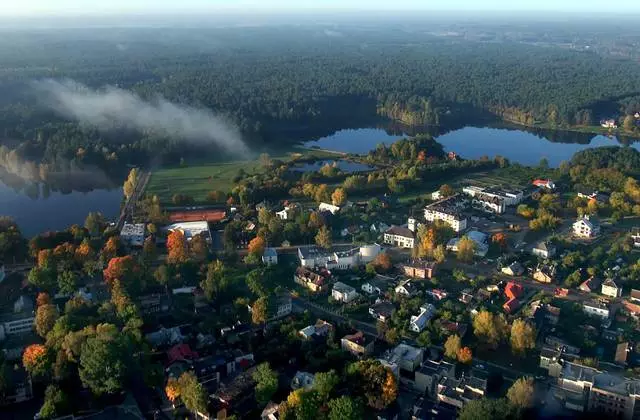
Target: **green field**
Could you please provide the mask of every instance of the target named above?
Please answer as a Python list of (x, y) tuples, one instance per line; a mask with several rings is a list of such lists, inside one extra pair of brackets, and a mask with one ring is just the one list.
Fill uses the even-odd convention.
[[(229, 162), (207, 162), (205, 158), (200, 162), (189, 162), (184, 166), (163, 167), (152, 171), (149, 183), (146, 189), (146, 194), (157, 195), (163, 203), (170, 203), (173, 194), (183, 194), (193, 197), (196, 202), (206, 202), (208, 192), (216, 190), (230, 192), (233, 187), (233, 179), (241, 168), (245, 173), (257, 173), (263, 170), (258, 158), (252, 160)], [(289, 156), (281, 153), (277, 156), (272, 156), (272, 159), (279, 159), (283, 161), (289, 161), (294, 153), (303, 158), (312, 158), (319, 159), (336, 157), (335, 153), (309, 149), (291, 149)]]

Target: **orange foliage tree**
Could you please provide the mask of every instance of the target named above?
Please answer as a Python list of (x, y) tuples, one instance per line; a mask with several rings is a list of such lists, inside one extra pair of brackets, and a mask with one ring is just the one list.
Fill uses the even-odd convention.
[(51, 302), (49, 294), (44, 292), (40, 292), (37, 297), (36, 301), (37, 307), (51, 303)]
[(257, 236), (249, 242), (248, 247), (248, 251), (249, 253), (254, 255), (260, 257), (264, 254), (264, 252), (266, 245), (264, 238), (261, 236)]
[(180, 397), (180, 390), (178, 382), (176, 378), (170, 377), (165, 388), (165, 392), (168, 399), (173, 403)]
[(168, 251), (168, 262), (174, 264), (184, 263), (188, 261), (188, 257), (186, 244), (186, 240), (183, 233), (179, 230), (175, 230), (170, 232), (167, 238), (166, 246)]
[(49, 362), (48, 352), (45, 346), (40, 344), (32, 344), (25, 349), (22, 360), (24, 368), (33, 376), (40, 376), (45, 374), (48, 372)]
[(104, 279), (108, 284), (112, 283), (114, 279), (119, 279), (125, 284), (138, 274), (139, 268), (132, 256), (125, 256), (123, 257), (115, 257), (110, 260), (107, 267), (103, 272)]
[(377, 255), (373, 262), (374, 266), (379, 270), (383, 272), (387, 272), (391, 269), (392, 265), (391, 259), (387, 253), (382, 253), (378, 255)]
[(70, 260), (74, 257), (75, 249), (74, 245), (68, 242), (64, 242), (66, 243), (61, 244), (54, 248), (53, 253), (54, 257), (58, 260), (66, 260), (66, 261)]
[(471, 363), (472, 359), (472, 352), (470, 348), (468, 347), (463, 347), (458, 350), (457, 355), (458, 360), (460, 363), (467, 364)]
[(90, 245), (88, 241), (84, 241), (75, 249), (75, 259), (79, 262), (83, 263), (87, 261), (93, 257), (93, 250)]
[(38, 252), (37, 257), (37, 266), (40, 268), (50, 267), (54, 261), (53, 256), (53, 251), (49, 249), (43, 249)]
[(507, 240), (506, 235), (502, 232), (498, 232), (493, 235), (491, 239), (494, 244), (496, 244), (502, 249), (506, 248), (507, 244)]
[(119, 242), (118, 238), (114, 236), (111, 236), (107, 241), (102, 250), (102, 253), (105, 260), (109, 260), (115, 257), (117, 253)]

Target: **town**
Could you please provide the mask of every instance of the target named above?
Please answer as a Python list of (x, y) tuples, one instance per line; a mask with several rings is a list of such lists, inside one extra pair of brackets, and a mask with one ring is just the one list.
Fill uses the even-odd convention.
[[(377, 182), (375, 173), (345, 176), (342, 186), (312, 183), (302, 174), (286, 199), (257, 201), (237, 187), (232, 193), (211, 192), (213, 204), (168, 204), (145, 192), (150, 175), (133, 168), (124, 185), (125, 200), (120, 220), (109, 223), (100, 213), (89, 213), (84, 225), (39, 235), (26, 242), (9, 219), (2, 222), (3, 264), (0, 270), (3, 401), (5, 408), (40, 400), (37, 417), (112, 418), (261, 418), (396, 419), (471, 418), (481, 412), (494, 419), (533, 413), (549, 416), (603, 413), (632, 420), (640, 413), (640, 381), (637, 377), (640, 305), (640, 188), (633, 176), (640, 154), (616, 148), (586, 150), (559, 168), (511, 166), (497, 157), (488, 171), (485, 163), (469, 163), (452, 153), (428, 160), (429, 144), (418, 138), (401, 143), (414, 151), (400, 159), (420, 169), (472, 167), (486, 176), (463, 172), (435, 190), (408, 199), (389, 190), (360, 200), (357, 191)], [(266, 173), (282, 171), (269, 157), (262, 156)], [(235, 184), (270, 182), (247, 173)], [(507, 176), (509, 170), (526, 171), (526, 183)], [(320, 170), (335, 178), (334, 168)]]

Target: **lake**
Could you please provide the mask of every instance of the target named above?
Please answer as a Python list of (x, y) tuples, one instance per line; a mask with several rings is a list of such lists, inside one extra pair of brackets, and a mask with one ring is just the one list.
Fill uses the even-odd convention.
[[(513, 162), (517, 162), (526, 165), (537, 165), (542, 158), (546, 158), (551, 166), (558, 166), (563, 160), (568, 160), (578, 151), (590, 148), (614, 145), (621, 145), (616, 139), (600, 135), (591, 135), (579, 133), (566, 133), (550, 132), (548, 137), (554, 136), (554, 142), (543, 135), (513, 128), (475, 127), (467, 126), (435, 137), (437, 141), (443, 145), (446, 151), (454, 151), (464, 158), (475, 159), (485, 156), (501, 155)], [(304, 142), (305, 147), (318, 147), (324, 149), (349, 153), (365, 154), (370, 150), (375, 148), (377, 144), (384, 143), (388, 145), (407, 136), (397, 134), (393, 134), (381, 128), (364, 128), (360, 129), (340, 130), (333, 134), (314, 141)], [(632, 147), (638, 149), (638, 143), (633, 143)], [(581, 142), (570, 142), (577, 140)]]
[(42, 184), (38, 185), (32, 185), (26, 189), (18, 190), (9, 187), (0, 181), (0, 215), (12, 217), (17, 223), (25, 236), (30, 237), (42, 232), (50, 230), (63, 230), (74, 224), (83, 224), (88, 212), (99, 211), (109, 220), (115, 220), (119, 213), (120, 205), (123, 195), (121, 187), (109, 190), (99, 189), (87, 192), (65, 192), (55, 191), (47, 192)]

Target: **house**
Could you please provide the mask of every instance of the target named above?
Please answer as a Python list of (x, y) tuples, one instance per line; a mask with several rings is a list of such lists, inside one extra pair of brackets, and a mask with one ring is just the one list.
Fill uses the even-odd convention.
[(408, 297), (412, 297), (417, 295), (419, 291), (418, 287), (410, 280), (406, 280), (402, 282), (394, 289), (396, 294), (403, 295)]
[(600, 279), (594, 277), (590, 277), (590, 278), (586, 280), (579, 286), (579, 290), (586, 293), (595, 293), (596, 291), (600, 289), (602, 283)]
[(148, 294), (150, 295), (145, 295), (138, 298), (138, 305), (142, 313), (148, 315), (156, 313), (163, 313), (169, 311), (170, 305), (170, 300), (166, 294)]
[(308, 372), (301, 371), (297, 371), (294, 376), (292, 380), (290, 385), (292, 390), (303, 389), (308, 390), (314, 387), (315, 375)]
[(358, 295), (354, 288), (341, 282), (337, 282), (333, 285), (332, 292), (332, 298), (339, 302), (348, 303), (354, 300)]
[(445, 291), (440, 289), (430, 289), (432, 290), (427, 290), (425, 293), (430, 296), (434, 299), (438, 301), (445, 299), (448, 295), (449, 294)]
[(631, 231), (631, 238), (633, 242), (634, 247), (640, 247), (640, 227), (633, 227)]
[(516, 311), (520, 307), (520, 303), (518, 299), (522, 296), (524, 291), (523, 287), (519, 284), (514, 282), (508, 282), (505, 288), (504, 293), (508, 300), (503, 306), (503, 309), (508, 313), (512, 313)]
[(640, 290), (636, 289), (631, 289), (630, 296), (630, 300), (633, 302), (640, 303)]
[[(291, 297), (288, 293), (284, 292), (276, 295), (275, 299), (269, 299), (269, 306), (267, 309), (267, 322), (268, 322), (290, 315), (292, 311), (292, 301)], [(253, 309), (251, 305), (248, 305), (248, 309), (249, 313), (252, 313)]]
[(550, 190), (554, 190), (556, 187), (553, 181), (549, 179), (536, 179), (531, 183), (535, 186), (541, 188), (545, 188)]
[(543, 283), (550, 283), (555, 280), (556, 272), (556, 268), (554, 265), (546, 264), (538, 264), (534, 272), (533, 277), (536, 281)]
[(520, 302), (516, 299), (511, 299), (507, 300), (503, 305), (503, 310), (508, 314), (513, 314), (520, 306)]
[(573, 225), (573, 232), (575, 237), (582, 238), (594, 238), (598, 236), (600, 232), (600, 226), (598, 222), (594, 219), (592, 219), (588, 216), (584, 216), (576, 220)]
[(361, 289), (362, 290), (369, 294), (373, 294), (382, 295), (386, 293), (395, 280), (394, 278), (387, 276), (376, 274), (372, 279), (367, 281), (362, 284)]
[(410, 319), (410, 330), (418, 333), (422, 332), (425, 328), (427, 324), (436, 313), (436, 309), (433, 305), (429, 304), (424, 304), (420, 309), (419, 315), (412, 315)]
[(414, 248), (415, 243), (415, 239), (414, 234), (410, 229), (403, 227), (397, 226), (393, 226), (384, 232), (383, 241), (384, 243), (402, 248), (406, 248), (410, 249)]
[(281, 220), (290, 220), (294, 218), (295, 214), (295, 209), (298, 207), (291, 205), (285, 205), (283, 209), (279, 211), (275, 212), (276, 216)]
[(617, 286), (614, 280), (609, 278), (602, 284), (601, 290), (601, 294), (613, 298), (619, 298), (622, 294), (622, 288)]
[(395, 311), (395, 307), (392, 302), (386, 301), (381, 301), (376, 303), (369, 308), (369, 312), (372, 317), (378, 321), (385, 323), (389, 320)]
[(261, 413), (260, 420), (279, 420), (280, 416), (280, 411), (279, 413), (280, 405), (280, 404), (275, 403), (271, 401), (270, 401)]
[(319, 212), (329, 212), (333, 215), (337, 214), (340, 210), (341, 208), (338, 206), (322, 202), (319, 206), (318, 209)]
[[(473, 241), (475, 245), (474, 249), (474, 253), (476, 256), (483, 257), (486, 255), (489, 249), (488, 240), (488, 235), (482, 232), (475, 230), (470, 230), (465, 236)], [(453, 238), (446, 244), (446, 249), (453, 252), (457, 252), (460, 238)]]
[(462, 338), (466, 335), (468, 327), (466, 323), (455, 322), (447, 320), (439, 319), (439, 326), (440, 330), (444, 336), (447, 336), (455, 334)]
[(602, 127), (605, 128), (612, 128), (614, 129), (618, 127), (617, 124), (617, 122), (613, 119), (605, 119), (600, 121)]
[(437, 263), (434, 261), (429, 261), (421, 259), (412, 259), (406, 263), (402, 265), (402, 269), (405, 275), (409, 277), (421, 279), (431, 279), (435, 274)]
[(14, 303), (13, 312), (7, 312), (0, 315), (0, 341), (1, 341), (8, 337), (25, 335), (31, 333), (34, 327), (35, 317), (34, 306), (32, 300), (26, 296), (22, 295)]
[(145, 225), (142, 223), (135, 224), (125, 223), (121, 230), (120, 234), (120, 238), (125, 245), (132, 246), (140, 247), (143, 246), (145, 238)]
[(531, 253), (536, 256), (546, 259), (552, 258), (556, 253), (556, 247), (549, 242), (545, 241), (541, 241), (533, 248)]
[(460, 409), (464, 407), (464, 405), (473, 400), (481, 399), (485, 396), (487, 389), (487, 376), (486, 372), (476, 369), (472, 369), (468, 375), (463, 375), (458, 379), (454, 376), (450, 376), (441, 378), (437, 386), (436, 397), (438, 401), (454, 406)]
[(426, 221), (433, 222), (440, 220), (448, 224), (456, 232), (464, 231), (467, 227), (467, 218), (460, 213), (460, 209), (464, 205), (457, 194), (426, 206), (424, 210), (424, 216)]
[(461, 293), (460, 298), (459, 296), (458, 300), (466, 305), (470, 303), (473, 299), (474, 298), (473, 291), (472, 289), (464, 289)]
[(591, 302), (583, 302), (583, 311), (587, 314), (591, 316), (595, 316), (604, 319), (609, 319), (611, 314), (609, 307), (602, 303), (593, 301)]
[(524, 273), (524, 269), (521, 264), (517, 261), (516, 261), (514, 262), (513, 262), (507, 266), (503, 267), (501, 270), (502, 273), (512, 276), (519, 276), (523, 274)]
[(186, 338), (182, 333), (180, 327), (174, 327), (167, 329), (163, 327), (161, 329), (147, 334), (145, 336), (146, 341), (150, 343), (154, 347), (161, 347), (174, 345), (183, 342)]
[(412, 373), (416, 371), (421, 365), (424, 359), (424, 350), (420, 348), (401, 343), (394, 348), (387, 351), (380, 360), (383, 361), (390, 365), (397, 365), (402, 370)]
[(333, 269), (345, 270), (354, 268), (368, 263), (374, 260), (381, 252), (381, 246), (375, 243), (373, 244), (358, 246), (337, 246), (330, 250), (326, 250), (313, 246), (298, 248), (298, 256), (301, 266), (310, 268), (323, 267), (330, 270)]
[(455, 376), (455, 365), (452, 364), (443, 360), (426, 360), (422, 365), (415, 373), (415, 389), (426, 395), (430, 398), (435, 398), (437, 386), (443, 378)]
[(318, 319), (314, 325), (310, 325), (306, 327), (298, 332), (301, 337), (305, 339), (319, 338), (326, 337), (333, 329), (333, 325), (323, 320)]
[(325, 269), (315, 270), (311, 270), (305, 267), (298, 267), (295, 272), (294, 277), (294, 282), (303, 286), (314, 292), (320, 292), (328, 289), (331, 272)]
[(199, 356), (197, 352), (192, 351), (189, 345), (181, 343), (173, 346), (167, 352), (167, 364), (169, 365), (177, 361), (195, 360), (199, 358)]
[(274, 248), (268, 247), (270, 248), (266, 248), (263, 254), (262, 258), (262, 262), (267, 265), (277, 264), (278, 262), (278, 254), (276, 249)]
[(365, 356), (369, 355), (373, 352), (374, 348), (374, 344), (372, 340), (366, 337), (363, 332), (359, 331), (358, 332), (344, 336), (341, 340), (341, 347), (342, 349), (351, 353), (356, 356)]
[(247, 418), (251, 411), (255, 410), (255, 380), (252, 378), (256, 370), (255, 365), (237, 375), (232, 377), (225, 381), (221, 381), (217, 390), (210, 394), (220, 409), (208, 418), (221, 418), (225, 415), (235, 414), (239, 418)]

